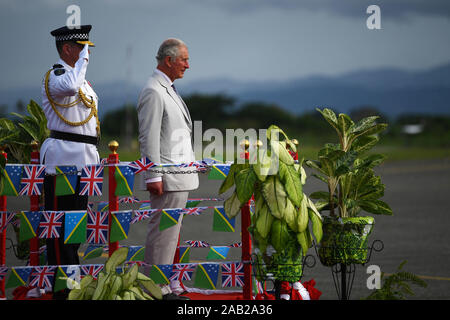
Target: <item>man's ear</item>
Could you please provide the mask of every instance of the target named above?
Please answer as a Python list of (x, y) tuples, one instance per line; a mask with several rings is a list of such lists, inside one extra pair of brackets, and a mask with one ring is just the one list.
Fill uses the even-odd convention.
[(61, 53), (65, 56), (69, 56), (70, 54), (70, 44), (68, 43), (64, 43), (62, 47)]
[(172, 60), (170, 56), (166, 56), (165, 58), (164, 56), (164, 62), (166, 66), (171, 67), (172, 65)]

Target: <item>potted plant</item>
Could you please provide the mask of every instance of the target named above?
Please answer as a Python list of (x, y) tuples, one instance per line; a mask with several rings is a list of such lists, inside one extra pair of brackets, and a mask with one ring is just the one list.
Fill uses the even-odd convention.
[(357, 215), (364, 211), (373, 214), (393, 215), (392, 211), (388, 204), (381, 200), (384, 194), (385, 187), (380, 177), (375, 174), (374, 168), (385, 160), (385, 156), (381, 154), (368, 154), (367, 152), (373, 148), (379, 140), (378, 134), (387, 128), (387, 124), (380, 124), (376, 122), (377, 116), (366, 117), (356, 123), (347, 115), (342, 113), (337, 116), (332, 110), (326, 108), (322, 110), (317, 109), (328, 123), (335, 129), (339, 140), (337, 144), (327, 143), (318, 153), (318, 160), (309, 160), (304, 163), (318, 173), (312, 174), (327, 185), (327, 190), (314, 192), (310, 196), (315, 202), (316, 208), (321, 212), (329, 209), (329, 216), (324, 216), (323, 227), (323, 236), (319, 246), (319, 258), (324, 266), (331, 266), (338, 263), (347, 264), (363, 264), (367, 262), (368, 244), (368, 238), (374, 223), (374, 218), (370, 216), (361, 217)]
[[(30, 163), (30, 159), (32, 148), (32, 142), (35, 141), (39, 147), (49, 135), (49, 131), (47, 127), (47, 121), (44, 113), (42, 109), (34, 100), (30, 100), (30, 102), (27, 106), (28, 115), (24, 115), (12, 112), (11, 115), (17, 117), (20, 121), (14, 121), (8, 118), (0, 118), (0, 143), (2, 150), (6, 150), (8, 154), (8, 162), (25, 164)], [(14, 224), (14, 229), (18, 243), (17, 248), (17, 254), (18, 258), (24, 260), (29, 258), (29, 241), (19, 242), (19, 227)], [(0, 180), (4, 175), (3, 169), (5, 168), (6, 159), (0, 155)], [(40, 240), (41, 245), (45, 244), (45, 240)], [(2, 184), (0, 184), (1, 189)]]
[(302, 275), (302, 259), (312, 245), (313, 236), (320, 242), (322, 235), (322, 217), (310, 199), (303, 193), (302, 186), (305, 182), (306, 176), (301, 161), (296, 164), (288, 150), (296, 152), (296, 146), (278, 126), (271, 125), (267, 131), (267, 145), (259, 147), (245, 163), (236, 159), (230, 167), (230, 171), (220, 188), (219, 195), (236, 186), (231, 195), (224, 203), (225, 213), (231, 218), (239, 214), (241, 207), (247, 203), (253, 196), (254, 202), (249, 230), (255, 248), (254, 253), (255, 258), (254, 265), (256, 278), (260, 281), (265, 281), (270, 273), (279, 282), (283, 281), (294, 282), (299, 281)]

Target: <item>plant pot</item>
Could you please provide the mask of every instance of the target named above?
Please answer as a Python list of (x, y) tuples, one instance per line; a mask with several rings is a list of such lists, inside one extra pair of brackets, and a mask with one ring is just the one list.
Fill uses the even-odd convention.
[(324, 266), (331, 266), (339, 263), (348, 265), (351, 264), (363, 264), (367, 262), (368, 254), (368, 237), (372, 230), (374, 222), (374, 217), (356, 217), (340, 218), (324, 217), (323, 226), (323, 235), (318, 252), (319, 259)]
[(261, 255), (260, 253), (254, 255), (253, 268), (255, 277), (260, 281), (264, 281), (270, 279), (272, 279), (280, 281), (295, 282), (301, 279), (303, 272), (303, 257), (300, 247), (294, 254), (287, 249), (277, 252), (269, 246), (265, 253)]

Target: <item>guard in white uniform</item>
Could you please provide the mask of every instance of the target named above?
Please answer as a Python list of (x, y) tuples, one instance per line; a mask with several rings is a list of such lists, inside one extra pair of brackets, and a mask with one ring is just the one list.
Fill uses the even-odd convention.
[[(55, 197), (55, 166), (62, 165), (75, 165), (79, 173), (86, 164), (99, 164), (99, 155), (97, 149), (97, 145), (100, 134), (100, 129), (98, 115), (98, 98), (92, 87), (85, 77), (89, 60), (89, 47), (94, 45), (89, 40), (90, 25), (86, 25), (76, 29), (71, 29), (64, 27), (52, 31), (51, 35), (55, 37), (56, 45), (60, 58), (58, 62), (45, 75), (42, 87), (42, 106), (47, 119), (47, 126), (50, 131), (50, 137), (45, 140), (40, 150), (40, 162), (46, 165), (46, 175), (44, 180), (45, 210), (87, 210), (88, 196), (79, 196), (79, 177), (74, 195), (61, 196)], [(78, 251), (79, 244), (64, 244), (64, 228), (62, 228), (59, 239), (47, 239), (47, 256), (49, 265), (79, 265)], [(53, 293), (54, 299), (66, 299), (68, 290)]]

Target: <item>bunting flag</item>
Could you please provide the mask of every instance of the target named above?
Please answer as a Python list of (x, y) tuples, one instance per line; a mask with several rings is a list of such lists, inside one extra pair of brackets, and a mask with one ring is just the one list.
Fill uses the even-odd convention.
[(213, 164), (210, 172), (208, 175), (208, 179), (213, 180), (224, 180), (228, 174), (230, 169), (230, 164)]
[(40, 267), (33, 267), (33, 271), (31, 272), (29, 285), (37, 287), (43, 289), (51, 290), (56, 268), (55, 266), (44, 266)]
[(199, 215), (204, 211), (210, 207), (188, 207), (190, 208), (185, 208), (180, 211), (180, 214), (189, 215)]
[(73, 243), (84, 243), (86, 240), (87, 213), (88, 211), (65, 211), (65, 221), (64, 244)]
[(191, 280), (192, 275), (195, 270), (195, 264), (191, 264), (187, 263), (188, 264), (174, 264), (173, 267), (172, 271), (172, 275), (169, 280), (172, 281), (178, 280), (180, 281), (187, 280)]
[(80, 276), (80, 266), (78, 265), (66, 265), (62, 266), (58, 266), (56, 269), (55, 276), (54, 287), (53, 291), (56, 292), (62, 290), (62, 289), (71, 288), (71, 285), (68, 285), (68, 278), (70, 278), (75, 281), (79, 282), (81, 277)]
[(7, 282), (5, 286), (6, 289), (10, 288), (14, 288), (20, 286), (26, 286), (28, 282), (28, 280), (32, 271), (33, 267), (12, 267), (11, 270), (10, 275)]
[(81, 265), (81, 278), (82, 278), (87, 275), (91, 275), (94, 279), (95, 280), (97, 279), (98, 275), (102, 270), (104, 266), (103, 264), (90, 264), (88, 265)]
[(40, 211), (22, 211), (20, 215), (20, 224), (19, 237), (19, 241), (24, 241), (28, 240), (37, 236), (37, 232), (39, 227), (41, 215), (43, 213)]
[(89, 244), (85, 251), (83, 256), (83, 260), (86, 260), (95, 258), (99, 257), (103, 254), (104, 250), (104, 248), (103, 246), (95, 245), (91, 244), (90, 246)]
[(162, 231), (177, 224), (178, 222), (179, 217), (181, 213), (182, 209), (164, 209), (162, 210), (161, 211), (161, 215), (159, 227), (159, 230)]
[(0, 180), (0, 195), (9, 196), (18, 196), (20, 189), (20, 182), (21, 182), (23, 166), (21, 165), (16, 165), (6, 164), (4, 170), (2, 168), (3, 176)]
[(231, 263), (225, 263), (221, 265), (222, 285), (222, 287), (243, 287), (244, 285), (244, 272), (243, 263), (239, 262), (235, 263), (235, 262)]
[(104, 244), (108, 243), (109, 223), (108, 217), (109, 213), (108, 211), (104, 212), (88, 210), (87, 223), (86, 230), (87, 228), (87, 242), (95, 244)]
[(15, 215), (15, 213), (13, 212), (0, 212), (0, 232), (3, 232), (6, 228), (6, 227), (14, 217)]
[(0, 268), (0, 281), (3, 281), (4, 280), (6, 275), (8, 271), (8, 267), (2, 266)]
[(116, 165), (114, 175), (116, 183), (116, 187), (115, 194), (117, 196), (132, 196), (133, 194), (134, 178), (134, 174), (133, 172), (128, 165)]
[(77, 166), (56, 166), (55, 168), (57, 175), (56, 174), (55, 191), (55, 196), (70, 195), (75, 194), (75, 191), (78, 177), (77, 172)]
[(195, 207), (199, 204), (200, 204), (202, 200), (192, 199), (188, 199), (186, 204), (186, 208), (190, 208)]
[(172, 273), (173, 265), (153, 265), (150, 271), (149, 276), (155, 283), (165, 285), (170, 283), (170, 279), (172, 275)]
[(133, 196), (128, 196), (130, 197), (123, 197), (119, 198), (119, 203), (140, 203), (140, 200), (137, 198)]
[(39, 226), (39, 238), (59, 238), (60, 236), (61, 229), (64, 216), (64, 212), (50, 211), (43, 211), (41, 216), (41, 220)]
[(130, 223), (133, 224), (137, 222), (139, 222), (150, 217), (153, 212), (157, 210), (134, 210), (133, 212), (134, 214), (132, 219)]
[(218, 259), (225, 260), (230, 248), (226, 246), (211, 246), (207, 256), (206, 259), (209, 260), (213, 260)]
[(45, 166), (37, 165), (24, 165), (23, 170), (23, 174), (21, 180), (21, 189), (18, 195), (25, 195), (29, 196), (34, 195), (41, 195), (44, 181), (45, 170)]
[(192, 247), (209, 247), (209, 245), (206, 241), (196, 240), (186, 240), (185, 243), (186, 243)]
[(228, 246), (230, 247), (234, 247), (239, 248), (237, 247), (242, 247), (242, 243), (240, 242), (234, 242), (236, 243), (232, 243), (232, 244)]
[(218, 277), (219, 264), (206, 263), (198, 264), (196, 275), (195, 274), (194, 286), (198, 288), (209, 289), (216, 289), (216, 285)]
[(147, 158), (148, 157), (144, 157), (140, 159), (132, 162), (128, 164), (128, 165), (131, 170), (135, 175), (147, 170), (150, 168), (155, 166), (156, 165)]
[(100, 165), (88, 165), (83, 168), (81, 173), (80, 182), (80, 190), (79, 195), (97, 196), (102, 196), (103, 177), (104, 167)]
[(111, 212), (111, 221), (110, 238), (110, 242), (114, 242), (122, 240), (127, 239), (129, 230), (130, 223), (132, 215), (132, 210), (126, 210), (128, 211), (123, 211)]
[(128, 254), (126, 260), (127, 261), (144, 261), (145, 253), (145, 247), (143, 246), (129, 246)]
[(235, 230), (235, 216), (231, 219), (227, 216), (223, 207), (215, 207), (214, 209), (213, 224), (213, 231), (234, 232)]
[(180, 246), (179, 249), (179, 262), (182, 263), (186, 263), (190, 261), (190, 251), (191, 247), (189, 246)]
[(100, 201), (102, 202), (99, 202), (97, 207), (97, 211), (102, 211), (100, 212), (108, 211), (109, 207), (109, 202), (105, 201)]

